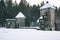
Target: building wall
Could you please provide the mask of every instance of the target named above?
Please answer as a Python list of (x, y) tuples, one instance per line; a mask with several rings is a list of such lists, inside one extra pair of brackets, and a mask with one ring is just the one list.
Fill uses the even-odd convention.
[(46, 11), (47, 13), (48, 11), (48, 9), (44, 9), (40, 10), (40, 16), (44, 15)]
[(11, 28), (15, 28), (15, 20), (7, 20), (6, 27)]
[(51, 27), (55, 27), (55, 9), (50, 9), (50, 14), (51, 12), (50, 16), (51, 14)]
[(25, 18), (20, 18), (13, 20), (12, 19), (8, 20), (10, 19), (6, 20), (6, 27), (10, 28), (14, 28), (18, 27), (16, 28), (25, 27)]
[(25, 19), (23, 18), (18, 18), (20, 19), (16, 19), (16, 23), (17, 27), (20, 27), (18, 28), (23, 27), (25, 26)]
[(55, 28), (55, 9), (49, 8), (51, 9), (44, 9), (40, 10), (40, 16), (45, 15), (46, 12), (48, 12), (48, 21), (44, 23), (46, 23), (46, 26), (48, 24), (50, 28)]

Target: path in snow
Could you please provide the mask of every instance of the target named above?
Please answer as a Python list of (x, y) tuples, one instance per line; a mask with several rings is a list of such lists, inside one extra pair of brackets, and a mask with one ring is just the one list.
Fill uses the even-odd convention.
[(12, 29), (0, 28), (0, 40), (60, 40), (60, 32), (58, 31), (44, 31), (32, 29)]

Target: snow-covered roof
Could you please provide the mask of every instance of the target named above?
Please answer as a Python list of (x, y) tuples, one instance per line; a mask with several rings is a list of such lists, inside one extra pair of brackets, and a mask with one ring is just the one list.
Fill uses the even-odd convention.
[(16, 20), (14, 19), (5, 19), (8, 20)]
[(22, 12), (19, 12), (15, 18), (26, 18), (23, 14)]
[(39, 20), (40, 19), (43, 19), (43, 16), (39, 17), (39, 18), (37, 21), (38, 24)]
[(40, 8), (40, 9), (51, 8), (55, 9), (56, 8), (52, 5), (48, 3), (47, 3)]

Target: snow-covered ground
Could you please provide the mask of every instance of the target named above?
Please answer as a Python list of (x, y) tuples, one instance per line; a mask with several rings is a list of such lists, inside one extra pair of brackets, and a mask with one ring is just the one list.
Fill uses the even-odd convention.
[(33, 29), (10, 29), (4, 28), (0, 28), (0, 40), (60, 40), (60, 32), (58, 31), (44, 31)]

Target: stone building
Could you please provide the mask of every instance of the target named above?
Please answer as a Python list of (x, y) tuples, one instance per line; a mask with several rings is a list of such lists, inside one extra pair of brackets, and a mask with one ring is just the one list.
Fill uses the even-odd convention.
[[(40, 16), (43, 16), (43, 19), (42, 19), (43, 20), (43, 24), (40, 23), (40, 25), (43, 25), (43, 26), (45, 29), (55, 30), (55, 7), (53, 5), (50, 4), (47, 1), (46, 4), (43, 5), (42, 7), (40, 8)], [(39, 19), (39, 20), (41, 20)], [(40, 22), (40, 21), (39, 21)], [(41, 27), (42, 27), (42, 26)]]
[(6, 19), (6, 23), (5, 27), (10, 28), (15, 28), (16, 23), (16, 19)]
[(24, 27), (25, 25), (25, 18), (26, 18), (23, 14), (22, 12), (19, 12), (15, 18), (16, 18), (16, 26), (20, 28), (20, 27)]
[(20, 12), (16, 15), (15, 19), (6, 19), (6, 26), (4, 27), (13, 28), (18, 28), (26, 26), (25, 25), (25, 18), (27, 17), (24, 16), (22, 12)]

